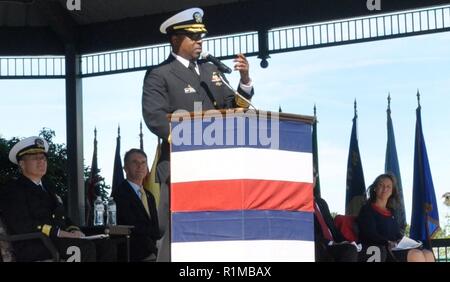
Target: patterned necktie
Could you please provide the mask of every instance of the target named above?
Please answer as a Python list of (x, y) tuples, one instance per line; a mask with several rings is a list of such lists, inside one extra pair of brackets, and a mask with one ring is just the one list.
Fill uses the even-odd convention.
[(143, 187), (140, 188), (141, 198), (140, 196), (141, 200), (141, 201), (148, 215), (150, 216), (150, 214), (148, 204), (147, 197), (145, 191)]
[(318, 206), (316, 202), (314, 205), (314, 211), (317, 219), (321, 228), (324, 238), (329, 241), (333, 241), (332, 233), (328, 227)]

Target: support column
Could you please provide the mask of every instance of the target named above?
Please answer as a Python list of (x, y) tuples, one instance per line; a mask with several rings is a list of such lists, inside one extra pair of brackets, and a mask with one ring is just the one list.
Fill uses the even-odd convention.
[(267, 60), (267, 59), (270, 58), (269, 54), (268, 39), (268, 29), (264, 27), (261, 27), (258, 31), (258, 48), (259, 46), (258, 58), (261, 59), (260, 66), (263, 68), (267, 68), (269, 64)]
[(78, 225), (85, 225), (85, 194), (84, 175), (83, 152), (83, 133), (82, 110), (82, 88), (81, 67), (81, 57), (77, 52), (73, 44), (65, 44), (66, 96), (66, 121), (67, 143), (67, 151), (68, 163), (67, 167), (68, 181), (68, 210), (70, 218)]

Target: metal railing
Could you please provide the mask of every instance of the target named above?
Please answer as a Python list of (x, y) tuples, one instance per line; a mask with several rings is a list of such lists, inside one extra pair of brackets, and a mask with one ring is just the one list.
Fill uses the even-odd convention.
[[(259, 56), (264, 59), (270, 54), (323, 47), (387, 39), (439, 32), (450, 31), (450, 5), (445, 6), (366, 17), (307, 25), (273, 29), (263, 33), (263, 37), (267, 36), (267, 46), (258, 46), (263, 38), (259, 38), (258, 32), (245, 33), (213, 38), (204, 39), (204, 48), (222, 59), (229, 59), (237, 53), (243, 53), (249, 56)], [(81, 77), (87, 77), (143, 70), (157, 65), (166, 59), (170, 52), (170, 44), (161, 44), (147, 47), (84, 55), (81, 56)], [(65, 78), (64, 57), (0, 57), (0, 79), (47, 78)]]
[(35, 57), (0, 57), (0, 78), (15, 79), (23, 79), (38, 78), (42, 79), (53, 78), (65, 78), (65, 60), (64, 56), (55, 56), (49, 57), (37, 56)]
[[(144, 70), (161, 63), (168, 58), (171, 50), (169, 44), (164, 44), (160, 45), (152, 46), (142, 48), (95, 54), (91, 54), (82, 56), (82, 76), (86, 77), (134, 71)], [(203, 45), (204, 49), (223, 59), (234, 57), (235, 54), (240, 52), (252, 56), (256, 55), (258, 51), (258, 36), (256, 32), (251, 33), (244, 33), (222, 37), (208, 38), (204, 40)]]
[(446, 238), (448, 239), (433, 239), (431, 242), (436, 259), (436, 261), (441, 262), (450, 262), (450, 238)]
[(149, 66), (157, 65), (166, 59), (170, 53), (170, 47), (168, 43), (163, 45), (160, 45), (142, 48), (116, 51), (112, 52), (86, 55), (82, 56), (82, 67), (81, 71), (83, 76), (89, 76), (118, 73), (129, 71), (134, 71), (146, 69)]
[(429, 9), (411, 11), (359, 18), (293, 27), (274, 29), (268, 32), (269, 53), (276, 53), (338, 45), (394, 38), (424, 34), (435, 32), (450, 31), (450, 6), (443, 6)]

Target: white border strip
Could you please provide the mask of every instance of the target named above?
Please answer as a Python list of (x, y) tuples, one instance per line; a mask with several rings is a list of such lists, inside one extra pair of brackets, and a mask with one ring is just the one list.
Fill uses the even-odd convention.
[(172, 243), (172, 261), (185, 262), (194, 262), (198, 261), (205, 262), (273, 262), (313, 262), (315, 259), (314, 241), (275, 240), (250, 240), (246, 241), (220, 241), (192, 242)]
[(176, 152), (171, 154), (171, 183), (184, 182), (218, 180), (247, 179), (272, 180), (313, 183), (312, 153), (297, 152), (280, 150), (248, 148), (231, 148), (227, 149), (196, 150)]

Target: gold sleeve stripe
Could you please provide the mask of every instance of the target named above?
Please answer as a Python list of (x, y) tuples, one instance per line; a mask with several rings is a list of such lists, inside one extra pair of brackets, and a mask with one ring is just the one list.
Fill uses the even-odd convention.
[(50, 234), (52, 226), (50, 225), (44, 225), (42, 228), (41, 232), (45, 234), (46, 236), (50, 236)]
[(238, 107), (247, 108), (249, 107), (249, 103), (244, 100), (238, 96), (235, 96), (235, 100), (236, 104)]
[(171, 134), (169, 134), (168, 139), (168, 143), (171, 144)]

